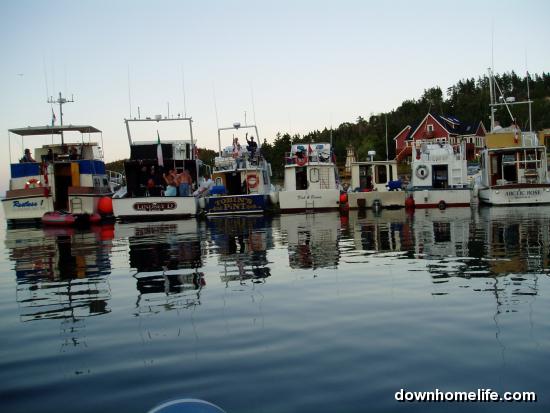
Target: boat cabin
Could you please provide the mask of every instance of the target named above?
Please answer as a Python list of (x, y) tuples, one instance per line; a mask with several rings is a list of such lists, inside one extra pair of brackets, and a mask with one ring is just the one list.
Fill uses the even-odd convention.
[(487, 135), (487, 148), (482, 152), (480, 169), (482, 184), (488, 187), (521, 184), (546, 184), (547, 166), (546, 147), (539, 144), (535, 133), (524, 132), (520, 134), (508, 133), (496, 133)]
[(361, 192), (368, 191), (380, 191), (401, 189), (401, 182), (398, 177), (397, 168), (397, 161), (393, 160), (389, 161), (373, 161), (353, 162), (351, 165), (351, 186), (352, 190)]
[(195, 148), (191, 140), (176, 140), (174, 141), (162, 141), (159, 148), (159, 143), (155, 141), (145, 141), (133, 142), (130, 146), (130, 159), (124, 162), (124, 166), (126, 181), (126, 190), (129, 197), (158, 196), (163, 195), (166, 185), (163, 174), (174, 168), (178, 173), (186, 169), (192, 177), (194, 186), (197, 184), (198, 170), (197, 162), (193, 157), (192, 152)]
[(212, 178), (215, 185), (209, 193), (219, 195), (238, 195), (261, 194), (268, 194), (271, 189), (271, 166), (263, 157), (258, 149), (254, 154), (247, 150), (236, 152), (233, 147), (227, 147), (221, 151), (221, 156), (216, 157), (212, 174)]
[(328, 143), (314, 143), (310, 144), (296, 144), (292, 145), (290, 153), (286, 153), (285, 162), (286, 162), (284, 179), (285, 185), (285, 191), (304, 190), (314, 190), (337, 189), (339, 182), (336, 168), (332, 158), (331, 145)]
[(465, 145), (454, 146), (449, 144), (428, 144), (419, 142), (413, 153), (414, 157), (412, 164), (412, 187), (417, 188), (448, 189), (451, 188), (462, 188), (468, 186), (467, 175), (467, 166)]

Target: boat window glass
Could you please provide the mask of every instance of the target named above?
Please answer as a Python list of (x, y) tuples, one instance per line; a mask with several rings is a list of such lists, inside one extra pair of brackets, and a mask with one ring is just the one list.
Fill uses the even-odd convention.
[(435, 188), (448, 188), (448, 165), (432, 165), (432, 186)]
[(317, 168), (310, 168), (310, 182), (315, 183), (319, 182), (319, 169)]
[(386, 165), (378, 165), (375, 167), (376, 173), (376, 182), (379, 184), (383, 184), (387, 183), (387, 174)]

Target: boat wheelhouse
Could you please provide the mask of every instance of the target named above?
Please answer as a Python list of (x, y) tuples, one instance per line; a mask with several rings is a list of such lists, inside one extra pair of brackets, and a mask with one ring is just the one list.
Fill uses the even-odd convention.
[[(10, 140), (12, 134), (20, 136), (22, 141), (27, 137), (46, 136), (55, 137), (61, 137), (61, 143), (46, 144), (34, 149), (33, 157), (30, 151), (18, 162), (11, 162), (10, 167), (11, 177), (6, 196), (2, 201), (5, 217), (9, 224), (28, 222), (37, 222), (55, 212), (59, 212), (58, 216), (71, 218), (65, 223), (73, 223), (77, 220), (85, 220), (97, 215), (100, 198), (112, 196), (109, 181), (105, 168), (101, 146), (96, 142), (91, 141), (92, 134), (101, 134), (100, 130), (88, 125), (60, 125), (19, 128), (9, 130)], [(80, 140), (66, 143), (63, 135), (75, 132), (80, 134)], [(58, 222), (64, 224), (63, 219)]]
[[(197, 214), (197, 200), (192, 194), (192, 188), (197, 187), (200, 161), (196, 160), (192, 126), (192, 118), (183, 117), (173, 118), (162, 118), (159, 114), (153, 119), (124, 119), (126, 127), (130, 149), (130, 158), (124, 162), (124, 166), (126, 185), (113, 195), (113, 214), (117, 219), (130, 220), (172, 219), (189, 217)], [(157, 139), (148, 141), (133, 141), (130, 123), (159, 127), (160, 123), (174, 125), (174, 122), (188, 122), (190, 139), (161, 139), (157, 128)], [(173, 170), (177, 173), (187, 172), (192, 181), (185, 194), (175, 183), (171, 192), (168, 190), (164, 176), (168, 174)], [(181, 131), (171, 132), (180, 135)]]
[[(480, 170), (481, 176), (475, 186), (480, 202), (493, 205), (550, 204), (550, 185), (547, 167), (547, 154), (546, 147), (540, 143), (537, 136), (531, 129), (531, 100), (529, 100), (529, 89), (527, 101), (516, 102), (513, 97), (505, 98), (493, 75), (493, 71), (489, 69), (489, 75), (491, 119), (491, 133), (486, 136), (486, 146), (481, 153), (480, 162)], [(529, 132), (522, 132), (517, 125), (516, 119), (512, 115), (510, 106), (517, 104), (529, 104)], [(497, 107), (505, 106), (512, 121), (510, 127), (502, 128), (495, 120), (495, 114)], [(494, 99), (497, 89), (501, 96), (499, 103)]]
[(444, 209), (448, 207), (460, 207), (471, 206), (471, 191), (467, 176), (467, 164), (465, 146), (465, 142), (454, 146), (446, 143), (434, 144), (422, 143), (418, 141), (413, 152), (411, 187), (408, 188), (408, 193), (413, 199), (416, 208), (435, 208)]
[[(263, 213), (269, 210), (276, 201), (276, 195), (272, 189), (271, 182), (271, 166), (263, 156), (259, 144), (258, 128), (254, 125), (243, 125), (235, 122), (232, 127), (218, 128), (219, 155), (215, 160), (212, 176), (213, 185), (203, 192), (204, 196), (200, 195), (201, 199), (201, 204), (207, 215), (242, 214)], [(240, 144), (237, 137), (233, 136), (233, 145), (221, 150), (221, 132), (231, 130), (237, 132), (243, 129), (254, 129), (258, 143), (254, 143), (254, 137), (248, 138), (248, 132), (245, 136), (247, 141), (245, 147)]]
[(480, 202), (493, 205), (545, 204), (550, 203), (550, 184), (548, 180), (546, 147), (540, 144), (535, 133), (527, 132), (509, 131), (502, 129), (486, 136), (487, 147), (481, 152), (480, 165), (481, 174), (478, 185), (478, 195)]
[(405, 207), (405, 193), (402, 189), (402, 183), (398, 176), (396, 159), (386, 161), (373, 161), (351, 162), (351, 188), (352, 192), (348, 193), (348, 202), (351, 209), (358, 208), (384, 207), (393, 208)]
[(333, 158), (332, 149), (330, 143), (313, 143), (309, 144), (293, 144), (290, 153), (285, 157), (284, 190), (279, 192), (279, 203), (281, 212), (297, 212), (309, 210), (318, 211), (336, 210), (339, 206), (339, 180), (337, 168)]

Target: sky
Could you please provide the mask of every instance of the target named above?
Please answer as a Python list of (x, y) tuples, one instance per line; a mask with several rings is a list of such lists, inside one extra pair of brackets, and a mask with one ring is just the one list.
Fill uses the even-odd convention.
[[(149, 116), (185, 113), (193, 118), (193, 133), (199, 147), (217, 149), (217, 129), (239, 122), (257, 123), (261, 140), (272, 142), (278, 132), (304, 133), (394, 109), (407, 99), (418, 99), (426, 88), (439, 86), (444, 90), (461, 79), (482, 76), (493, 63), (496, 72), (541, 73), (550, 71), (550, 0), (466, 0), (462, 1), (422, 0), (256, 1), (114, 0), (80, 1), (0, 0), (0, 92), (0, 133), (6, 137), (5, 150), (0, 150), (0, 188), (6, 188), (9, 175), (8, 129), (50, 124), (52, 107), (46, 99), (61, 92), (76, 102), (64, 105), (64, 124), (90, 124), (102, 130), (105, 161), (128, 158), (129, 150), (123, 119), (127, 117)], [(37, 147), (52, 140), (48, 137), (13, 141), (10, 148), (13, 163), (22, 155), (23, 147)], [(175, 138), (188, 139), (188, 127), (161, 132)], [(155, 139), (138, 127), (134, 130), (137, 139)], [(232, 136), (225, 134), (222, 146), (230, 145)]]

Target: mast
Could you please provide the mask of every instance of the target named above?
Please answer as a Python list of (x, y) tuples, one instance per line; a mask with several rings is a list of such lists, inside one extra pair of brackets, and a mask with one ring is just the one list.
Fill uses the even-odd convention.
[[(63, 98), (61, 92), (59, 92), (59, 96), (57, 100), (54, 100), (52, 95), (48, 100), (47, 103), (53, 104), (55, 103), (59, 104), (60, 122), (60, 126), (63, 126), (63, 113), (62, 108), (63, 104), (67, 103), (71, 103), (75, 101), (72, 95), (70, 100), (66, 98)], [(64, 145), (64, 138), (63, 131), (61, 131), (61, 144)]]
[(495, 109), (493, 105), (495, 103), (494, 98), (493, 80), (493, 76), (492, 69), (490, 68), (488, 69), (489, 77), (489, 81), (490, 101), (490, 108), (491, 132), (493, 131), (495, 126), (494, 121), (494, 113)]

